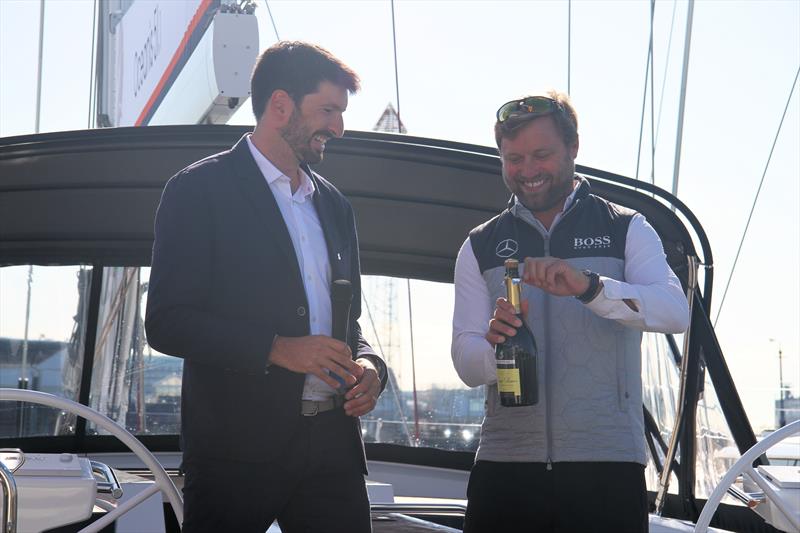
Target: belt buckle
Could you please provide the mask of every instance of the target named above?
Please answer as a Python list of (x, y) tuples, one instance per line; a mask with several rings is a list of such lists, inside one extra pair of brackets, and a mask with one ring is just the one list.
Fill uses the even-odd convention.
[(313, 405), (313, 410), (309, 411), (305, 410), (307, 409), (302, 409), (302, 415), (308, 417), (312, 416), (316, 416), (319, 412), (319, 402), (313, 401), (309, 402)]

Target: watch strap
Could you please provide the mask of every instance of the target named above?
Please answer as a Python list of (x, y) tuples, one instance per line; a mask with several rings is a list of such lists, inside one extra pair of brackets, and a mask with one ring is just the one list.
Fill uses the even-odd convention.
[(601, 286), (599, 274), (596, 273), (589, 270), (584, 270), (581, 272), (589, 278), (589, 285), (584, 293), (575, 296), (576, 299), (585, 304), (594, 300), (601, 290)]

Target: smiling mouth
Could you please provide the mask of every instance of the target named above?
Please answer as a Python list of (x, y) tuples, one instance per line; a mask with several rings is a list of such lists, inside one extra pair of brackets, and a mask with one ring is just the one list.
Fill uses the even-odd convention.
[(547, 181), (547, 178), (539, 178), (537, 179), (526, 179), (518, 180), (518, 182), (521, 186), (524, 192), (529, 193), (533, 193), (541, 190)]
[(312, 137), (312, 141), (313, 141), (319, 144), (319, 147), (320, 151), (324, 151), (326, 143), (330, 138), (329, 136), (322, 134), (317, 134)]

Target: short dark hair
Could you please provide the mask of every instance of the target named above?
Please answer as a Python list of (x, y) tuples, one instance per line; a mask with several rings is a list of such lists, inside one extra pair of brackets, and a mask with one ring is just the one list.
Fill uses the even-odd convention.
[(523, 116), (518, 120), (510, 119), (502, 123), (496, 122), (494, 128), (496, 142), (499, 149), (503, 138), (514, 139), (521, 129), (520, 127), (532, 120), (543, 118), (547, 116), (552, 117), (555, 126), (560, 135), (565, 146), (572, 146), (576, 141), (578, 136), (577, 131), (578, 126), (577, 115), (567, 94), (551, 90), (545, 95), (549, 98), (557, 103), (557, 110), (547, 115), (527, 119)]
[(285, 90), (299, 106), (305, 95), (317, 92), (321, 81), (328, 81), (346, 89), (351, 93), (357, 92), (360, 87), (359, 77), (354, 71), (322, 47), (309, 43), (298, 41), (281, 41), (271, 46), (261, 54), (256, 63), (251, 79), (251, 96), (253, 112), (257, 120), (261, 117), (271, 96), (275, 90)]

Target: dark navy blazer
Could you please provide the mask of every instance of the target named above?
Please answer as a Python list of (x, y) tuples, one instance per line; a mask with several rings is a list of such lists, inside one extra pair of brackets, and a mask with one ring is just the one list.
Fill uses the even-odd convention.
[[(307, 299), (291, 238), (271, 190), (251, 154), (244, 137), (231, 149), (194, 163), (170, 179), (163, 192), (155, 220), (155, 236), (146, 315), (147, 342), (157, 351), (184, 358), (181, 443), (185, 459), (214, 458), (262, 461), (274, 460), (290, 443), (300, 420), (300, 403), (305, 376), (273, 365), (267, 368), (266, 360), (275, 336), (302, 336), (310, 334)], [(376, 362), (385, 387), (386, 367), (363, 338), (358, 322), (361, 298), (359, 253), (353, 211), (348, 201), (332, 184), (305, 168), (317, 188), (313, 199), (325, 235), (333, 279), (350, 279), (353, 289), (349, 343), (355, 358), (365, 356)], [(352, 418), (354, 450), (364, 456), (359, 421)]]

